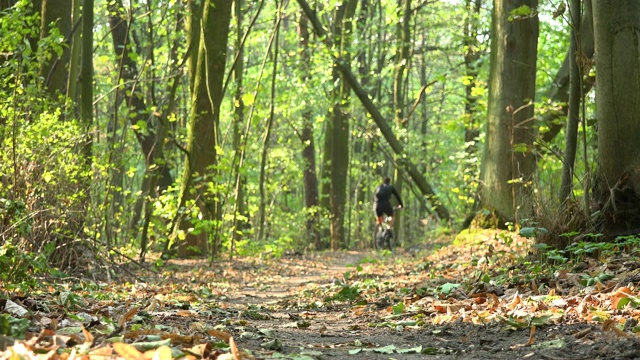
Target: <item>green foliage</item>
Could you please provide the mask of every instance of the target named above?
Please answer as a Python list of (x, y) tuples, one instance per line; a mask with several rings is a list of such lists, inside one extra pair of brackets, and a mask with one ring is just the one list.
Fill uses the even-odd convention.
[(0, 335), (4, 335), (16, 339), (24, 339), (27, 330), (30, 325), (30, 322), (28, 318), (17, 319), (8, 314), (0, 314)]
[(523, 5), (510, 11), (509, 17), (509, 21), (515, 21), (525, 19), (535, 15), (536, 14), (534, 10), (528, 6), (527, 5)]
[[(82, 189), (87, 175), (84, 169), (84, 164), (75, 151), (84, 139), (80, 129), (73, 121), (60, 122), (61, 113), (57, 111), (52, 113), (44, 112), (31, 122), (22, 122), (15, 113), (12, 120), (17, 122), (14, 136), (5, 139), (1, 145), (5, 151), (0, 153), (0, 173), (5, 180), (0, 188), (0, 211), (3, 215), (3, 221), (0, 225), (0, 235), (3, 239), (3, 262), (11, 262), (15, 267), (9, 273), (3, 273), (7, 280), (18, 280), (47, 269), (47, 264), (61, 265), (70, 259), (66, 252), (74, 246), (72, 241), (79, 234), (83, 234), (84, 219), (80, 216), (86, 190)], [(11, 113), (15, 108), (4, 108)]]

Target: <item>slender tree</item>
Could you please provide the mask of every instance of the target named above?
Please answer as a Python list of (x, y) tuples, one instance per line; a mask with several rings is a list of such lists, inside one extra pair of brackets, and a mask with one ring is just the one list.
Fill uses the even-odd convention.
[[(397, 48), (395, 56), (395, 69), (393, 85), (393, 99), (396, 125), (400, 128), (403, 135), (408, 128), (408, 120), (405, 109), (406, 107), (407, 94), (406, 94), (409, 81), (409, 77), (407, 73), (411, 59), (411, 53), (412, 36), (411, 29), (412, 13), (411, 0), (398, 0), (397, 5), (400, 21), (396, 27)], [(396, 217), (395, 224), (397, 238), (402, 238), (404, 231), (404, 219), (399, 212)], [(395, 186), (397, 191), (402, 195), (403, 185), (403, 178), (399, 168), (396, 168), (395, 175)], [(401, 141), (406, 141), (406, 136), (402, 136)]]
[(246, 181), (246, 177), (242, 172), (240, 168), (240, 155), (242, 151), (242, 124), (244, 123), (245, 111), (245, 106), (243, 98), (244, 92), (244, 59), (245, 53), (243, 43), (243, 25), (244, 19), (243, 0), (235, 0), (234, 5), (234, 12), (236, 19), (235, 64), (233, 71), (235, 80), (234, 109), (233, 134), (233, 148), (236, 155), (234, 157), (234, 165), (238, 183), (234, 190), (235, 195), (233, 231), (233, 239), (234, 245), (242, 236), (242, 232), (247, 226), (247, 217), (245, 193)]
[[(316, 171), (316, 166), (314, 130), (314, 123), (312, 117), (312, 112), (310, 108), (306, 107), (301, 114), (303, 123), (300, 138), (303, 148), (302, 149), (305, 197), (305, 205), (307, 212), (306, 231), (309, 243), (313, 243), (317, 250), (322, 247), (319, 228), (319, 202), (318, 183)], [(310, 37), (308, 26), (308, 18), (302, 11), (299, 16), (298, 29), (298, 35), (300, 48), (300, 52), (302, 60), (300, 66), (302, 83), (304, 84), (308, 82), (310, 78), (311, 65), (310, 52), (311, 50), (309, 45)]]
[(85, 144), (83, 153), (88, 170), (91, 164), (92, 150), (92, 142), (91, 129), (93, 125), (93, 32), (94, 10), (94, 0), (84, 0), (82, 10), (82, 58), (80, 78), (81, 84), (81, 118), (86, 131), (87, 140)]
[[(595, 79), (589, 75), (589, 69), (595, 55), (593, 27), (592, 0), (584, 0), (583, 11), (579, 33), (579, 43), (580, 54), (572, 53), (568, 50), (566, 55), (560, 68), (557, 72), (551, 85), (547, 92), (547, 96), (553, 103), (560, 104), (560, 111), (550, 111), (541, 115), (539, 120), (550, 128), (539, 136), (543, 143), (547, 143), (553, 140), (566, 124), (561, 119), (567, 115), (569, 110), (568, 105), (569, 101), (570, 71), (571, 63), (578, 61), (583, 75), (582, 82), (582, 94), (587, 94), (593, 86)], [(579, 60), (575, 59), (579, 56)]]
[(560, 194), (560, 201), (563, 202), (569, 197), (573, 189), (574, 167), (575, 158), (577, 150), (578, 128), (580, 120), (581, 87), (582, 83), (581, 64), (582, 58), (579, 46), (580, 42), (581, 4), (581, 0), (570, 0), (571, 36), (569, 54), (574, 54), (574, 59), (570, 63), (570, 82), (569, 101), (568, 105), (569, 109), (566, 131), (565, 149)]

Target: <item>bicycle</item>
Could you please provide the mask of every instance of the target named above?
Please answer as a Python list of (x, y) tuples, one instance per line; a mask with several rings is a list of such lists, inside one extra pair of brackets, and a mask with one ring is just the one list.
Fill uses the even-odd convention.
[[(389, 251), (393, 252), (395, 244), (394, 243), (394, 234), (390, 224), (392, 217), (385, 214), (383, 222), (376, 225), (374, 240), (374, 247), (378, 250), (388, 249)], [(399, 206), (393, 209), (401, 209)]]

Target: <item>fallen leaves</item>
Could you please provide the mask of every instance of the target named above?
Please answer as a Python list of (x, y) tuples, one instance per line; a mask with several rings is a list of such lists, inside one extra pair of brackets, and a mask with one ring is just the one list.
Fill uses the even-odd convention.
[[(145, 360), (191, 359), (232, 360), (277, 357), (296, 359), (313, 359), (323, 355), (323, 349), (342, 349), (351, 356), (373, 354), (443, 354), (446, 350), (428, 345), (415, 346), (361, 341), (347, 341), (330, 344), (304, 342), (308, 334), (324, 340), (348, 335), (358, 337), (372, 329), (383, 329), (400, 334), (408, 334), (435, 326), (467, 324), (477, 325), (480, 332), (489, 324), (526, 335), (516, 346), (534, 349), (552, 349), (566, 345), (563, 341), (544, 339), (543, 329), (570, 323), (582, 323), (592, 325), (570, 335), (578, 341), (593, 341), (595, 325), (608, 336), (636, 338), (640, 316), (640, 289), (632, 282), (640, 263), (632, 258), (601, 263), (604, 259), (583, 259), (577, 266), (553, 267), (548, 264), (525, 264), (525, 255), (533, 249), (530, 242), (515, 235), (482, 235), (443, 248), (423, 258), (396, 257), (379, 260), (355, 254), (349, 271), (338, 269), (330, 271), (333, 258), (281, 259), (270, 263), (243, 259), (211, 269), (204, 266), (194, 268), (193, 260), (180, 272), (171, 274), (171, 281), (117, 285), (49, 285), (48, 294), (35, 295), (15, 294), (0, 302), (0, 359), (28, 359), (37, 353), (42, 360), (108, 359)], [(279, 331), (296, 334), (293, 338), (284, 338)], [(337, 322), (347, 325), (336, 329)]]

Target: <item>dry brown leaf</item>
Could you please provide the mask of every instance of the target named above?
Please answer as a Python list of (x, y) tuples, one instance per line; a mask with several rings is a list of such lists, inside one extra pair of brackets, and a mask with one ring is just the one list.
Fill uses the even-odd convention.
[(238, 348), (237, 347), (233, 338), (232, 336), (229, 340), (230, 350), (230, 351), (233, 356), (234, 360), (241, 360), (241, 359)]
[(526, 346), (530, 346), (534, 344), (535, 340), (534, 336), (536, 331), (536, 326), (534, 325), (532, 325), (530, 331), (529, 339), (526, 345)]
[(492, 305), (491, 310), (493, 310), (495, 311), (498, 307), (500, 303), (500, 301), (497, 295), (493, 293), (490, 293), (489, 296), (491, 297), (492, 301)]
[(204, 358), (207, 347), (207, 344), (199, 344), (190, 348), (186, 348), (183, 350), (199, 358)]
[(212, 329), (211, 329), (207, 331), (208, 336), (209, 335), (215, 337), (224, 341), (227, 343), (229, 343), (230, 339), (232, 338), (231, 334), (228, 333), (223, 331)]
[(102, 356), (107, 357), (112, 355), (113, 353), (113, 348), (105, 346), (93, 349), (89, 352), (89, 355), (94, 356)]
[(576, 339), (580, 339), (582, 338), (591, 332), (592, 329), (591, 328), (587, 328), (573, 334), (573, 335)]
[(116, 352), (126, 360), (141, 360), (145, 359), (144, 355), (133, 346), (128, 344), (122, 343), (113, 343), (113, 347)]
[(138, 307), (134, 307), (130, 309), (119, 319), (118, 324), (120, 327), (124, 327), (125, 323), (133, 318), (134, 315), (138, 312), (139, 308)]
[(522, 300), (518, 293), (516, 293), (513, 298), (513, 299), (509, 305), (507, 306), (509, 310), (513, 310), (517, 305), (521, 303)]
[(183, 317), (193, 317), (194, 313), (188, 310), (181, 310), (179, 311), (178, 311), (177, 315)]
[(94, 339), (93, 335), (89, 332), (88, 332), (84, 326), (82, 326), (82, 332), (84, 336), (84, 344), (89, 346), (93, 345), (94, 341)]

